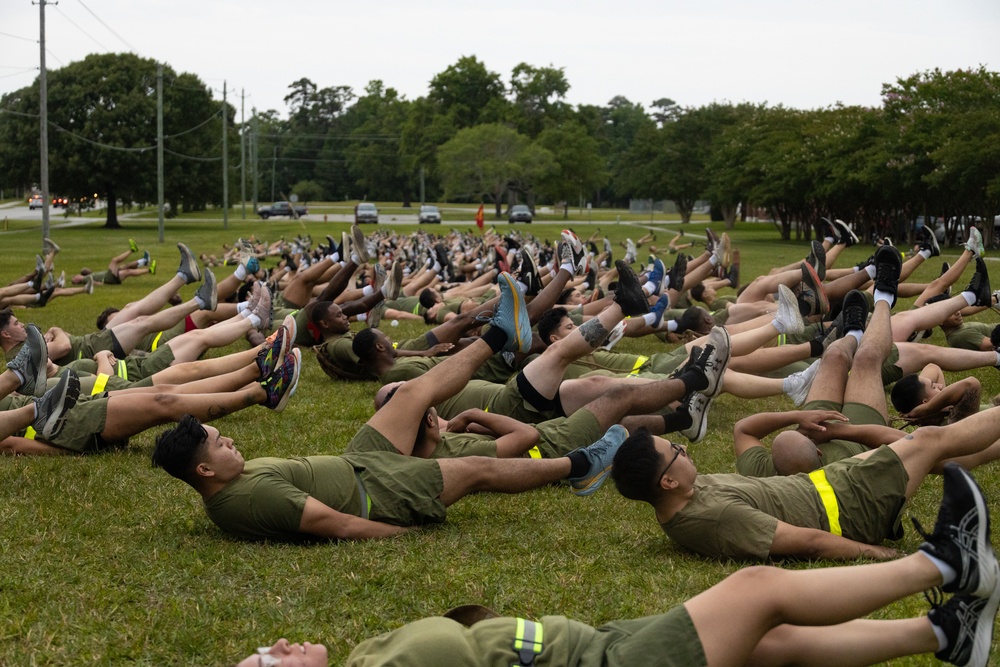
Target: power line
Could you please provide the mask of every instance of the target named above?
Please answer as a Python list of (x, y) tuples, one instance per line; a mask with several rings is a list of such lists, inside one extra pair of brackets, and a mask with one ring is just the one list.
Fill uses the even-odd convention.
[(114, 30), (91, 10), (84, 4), (83, 0), (78, 0), (81, 6), (89, 13), (109, 31), (114, 35), (134, 53), (138, 53), (138, 50)]
[(10, 73), (8, 74), (0, 75), (0, 78), (5, 78), (20, 75), (25, 73), (29, 71), (37, 71), (37, 67), (28, 67), (30, 68), (25, 68), (17, 72)]
[(16, 39), (37, 43), (38, 41), (37, 39), (29, 38), (24, 37), (0, 31), (0, 35)]
[(211, 162), (220, 161), (223, 157), (211, 157), (213, 158), (191, 156), (176, 152), (166, 148), (164, 148), (164, 152), (183, 158), (198, 161), (207, 162)]
[(111, 51), (107, 47), (71, 19), (63, 12), (59, 9), (57, 5), (53, 5), (57, 12), (65, 18), (69, 22), (75, 27), (97, 44), (102, 50), (107, 51)]
[(164, 139), (167, 139), (179, 137), (194, 131), (202, 127), (213, 120), (218, 117), (221, 111), (221, 110), (212, 114), (211, 116), (201, 123), (187, 130), (181, 131), (181, 132), (169, 135), (164, 135)]

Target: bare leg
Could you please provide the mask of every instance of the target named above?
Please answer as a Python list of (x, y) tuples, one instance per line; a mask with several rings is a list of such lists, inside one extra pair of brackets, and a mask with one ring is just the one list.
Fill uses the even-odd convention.
[(447, 507), (465, 496), (476, 492), (518, 493), (538, 488), (566, 478), (570, 474), (571, 464), (570, 459), (566, 457), (551, 459), (496, 459), (484, 457), (464, 457), (451, 459), (439, 459), (444, 489), (440, 497)]
[(176, 275), (168, 281), (139, 300), (128, 304), (115, 315), (113, 320), (115, 324), (120, 324), (144, 315), (152, 315), (160, 311), (170, 298), (186, 284), (184, 279)]
[(246, 351), (214, 358), (177, 363), (153, 375), (152, 379), (154, 386), (183, 384), (210, 377), (236, 371), (254, 362), (261, 346), (257, 346)]
[(154, 394), (144, 393), (109, 395), (105, 426), (101, 436), (109, 440), (121, 440), (135, 435), (151, 427), (178, 420), (185, 414), (190, 414), (204, 422), (210, 421), (253, 405), (259, 404), (266, 400), (267, 392), (255, 382), (251, 387), (239, 391), (213, 394), (186, 395), (182, 394)]
[(236, 316), (227, 321), (215, 325), (207, 329), (199, 329), (188, 332), (170, 340), (166, 343), (174, 353), (176, 363), (198, 359), (208, 349), (229, 345), (242, 337), (252, 328), (252, 324), (248, 317)]

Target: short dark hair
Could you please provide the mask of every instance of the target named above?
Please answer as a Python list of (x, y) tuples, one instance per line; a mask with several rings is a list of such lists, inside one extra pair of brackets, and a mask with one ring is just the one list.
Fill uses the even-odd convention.
[(657, 481), (655, 476), (663, 462), (663, 457), (656, 449), (652, 435), (647, 429), (641, 428), (624, 441), (613, 460), (611, 476), (619, 493), (629, 499), (652, 503), (656, 494), (655, 485)]
[(925, 391), (918, 374), (912, 373), (902, 377), (893, 387), (891, 393), (891, 401), (895, 409), (902, 414), (907, 414), (917, 407), (924, 399), (925, 395)]
[(13, 313), (12, 309), (8, 307), (0, 310), (0, 331), (8, 327), (13, 317)]
[(425, 288), (420, 294), (418, 298), (419, 304), (425, 308), (429, 309), (437, 303), (435, 291), (429, 288)]
[(315, 325), (318, 325), (320, 320), (327, 316), (330, 305), (334, 302), (331, 301), (317, 301), (306, 306), (307, 310), (308, 321)]
[(547, 347), (551, 344), (549, 339), (553, 332), (557, 329), (564, 318), (568, 317), (568, 312), (566, 308), (560, 307), (555, 307), (545, 312), (539, 319), (537, 323), (537, 331), (545, 347)]
[(689, 290), (689, 292), (692, 298), (698, 301), (703, 301), (703, 298), (705, 289), (705, 285), (700, 283), (701, 284), (696, 285)]
[(98, 315), (96, 322), (98, 330), (102, 330), (106, 328), (109, 318), (114, 314), (121, 311), (117, 308), (112, 306), (109, 306)]
[(360, 331), (356, 334), (352, 343), (352, 350), (357, 357), (363, 362), (369, 362), (374, 361), (378, 339), (374, 329), (368, 328)]
[(679, 332), (690, 331), (694, 331), (701, 334), (708, 334), (714, 324), (714, 320), (707, 310), (698, 306), (691, 306), (686, 309), (678, 320)]
[(196, 481), (195, 467), (203, 460), (204, 449), (208, 435), (206, 430), (199, 420), (190, 414), (186, 414), (181, 418), (176, 426), (161, 433), (157, 438), (154, 450), (151, 458), (153, 466), (161, 468), (171, 475), (194, 486)]
[(556, 300), (556, 304), (566, 304), (573, 292), (577, 288), (569, 287), (559, 294)]

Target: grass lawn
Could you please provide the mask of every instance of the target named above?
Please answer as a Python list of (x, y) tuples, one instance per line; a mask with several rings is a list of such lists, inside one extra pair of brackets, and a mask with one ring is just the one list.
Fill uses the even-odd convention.
[[(576, 498), (565, 488), (549, 488), (518, 496), (468, 497), (450, 509), (447, 523), (383, 542), (298, 546), (240, 543), (227, 538), (206, 519), (195, 491), (149, 464), (156, 429), (133, 439), (128, 451), (91, 457), (13, 458), (0, 462), (0, 492), (5, 518), (0, 553), (0, 665), (128, 664), (133, 665), (228, 665), (279, 637), (327, 643), (333, 665), (340, 664), (357, 641), (462, 603), (484, 603), (505, 614), (535, 617), (558, 612), (591, 624), (661, 612), (724, 578), (745, 563), (704, 561), (676, 549), (665, 539), (648, 507), (622, 499), (610, 485), (591, 498)], [(93, 296), (57, 299), (44, 309), (17, 312), (18, 318), (80, 334), (93, 331), (96, 315), (105, 307), (136, 299), (169, 276), (177, 256), (174, 244), (183, 239), (196, 254), (216, 251), (242, 234), (291, 238), (304, 228), (296, 222), (241, 222), (231, 217), (227, 233), (216, 223), (167, 221), (167, 244), (157, 245), (156, 220), (128, 221), (120, 231), (106, 231), (98, 225), (53, 230), (52, 237), (63, 247), (55, 270), (100, 269), (133, 238), (157, 259), (161, 273), (128, 280), (123, 286), (99, 287)], [(250, 457), (341, 453), (353, 433), (371, 415), (374, 383), (337, 383), (328, 379), (307, 351), (299, 391), (280, 416), (256, 407), (215, 422)], [(690, 449), (702, 472), (733, 472), (731, 434), (734, 421), (754, 411), (792, 409), (784, 396), (749, 405), (723, 395), (714, 406), (707, 438)], [(744, 279), (806, 255), (806, 243), (781, 242), (771, 225), (745, 225), (731, 233), (742, 254)], [(3, 283), (31, 270), (40, 239), (33, 233), (3, 235)], [(933, 524), (940, 495), (940, 480), (931, 478), (909, 508), (929, 529)], [(918, 595), (889, 607), (881, 616), (895, 618), (925, 613), (927, 605)], [(618, 349), (650, 355), (666, 349), (658, 340), (623, 340)], [(977, 473), (996, 510), (1000, 476), (994, 467)], [(1000, 375), (993, 369), (978, 370), (987, 398), (1000, 391)], [(345, 230), (345, 224), (305, 223), (315, 240)], [(645, 232), (625, 224), (604, 229), (614, 243)], [(406, 323), (385, 330), (395, 339), (418, 336), (424, 327)], [(938, 275), (940, 259), (925, 263), (912, 279), (924, 282)], [(855, 246), (842, 255), (843, 266), (866, 258), (872, 249)], [(517, 229), (554, 239), (559, 225), (534, 225)], [(910, 527), (898, 547), (911, 552), (921, 541)], [(931, 658), (898, 661), (900, 665), (936, 664)], [(978, 318), (994, 322), (998, 315), (989, 311)], [(734, 605), (754, 605), (754, 600), (734, 600)], [(958, 251), (946, 250), (944, 260), (956, 257)]]

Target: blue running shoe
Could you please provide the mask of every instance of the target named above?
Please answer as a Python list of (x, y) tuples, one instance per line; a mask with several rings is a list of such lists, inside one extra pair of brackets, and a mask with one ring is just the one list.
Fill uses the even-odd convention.
[(579, 496), (587, 496), (596, 492), (604, 482), (610, 473), (615, 455), (624, 441), (629, 435), (627, 430), (619, 424), (614, 424), (605, 434), (602, 438), (587, 447), (576, 450), (584, 453), (590, 462), (590, 470), (582, 477), (569, 478), (573, 493)]
[(663, 286), (663, 282), (666, 271), (664, 263), (660, 259), (656, 258), (652, 263), (653, 267), (647, 276), (647, 280), (655, 285), (655, 289), (649, 296), (658, 296), (661, 294)]
[(519, 351), (526, 354), (530, 351), (532, 342), (532, 332), (524, 298), (513, 277), (508, 272), (503, 272), (498, 277), (498, 285), (500, 289), (500, 299), (490, 324), (499, 328), (507, 334), (507, 342), (503, 351)]
[(660, 326), (665, 311), (669, 306), (670, 301), (668, 294), (661, 294), (657, 301), (649, 311), (655, 315), (655, 318), (652, 324), (654, 328)]

